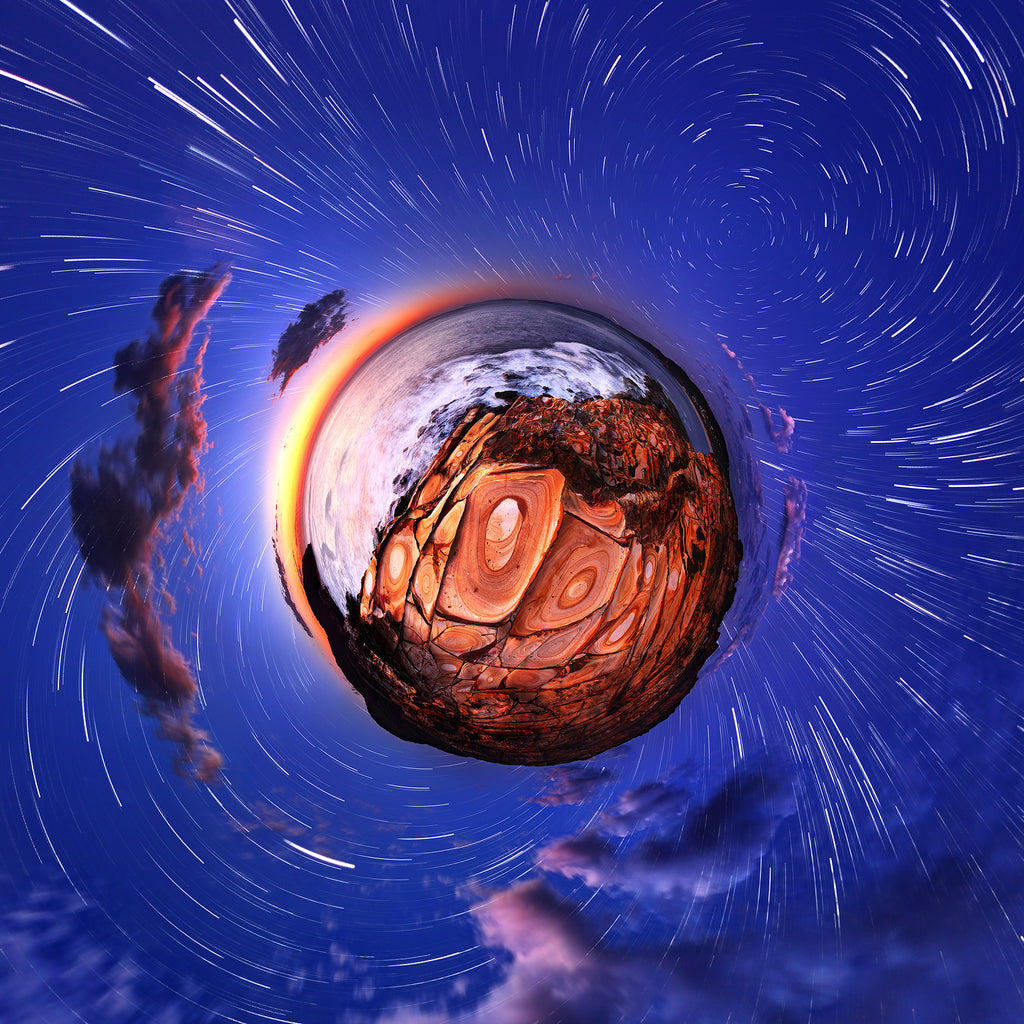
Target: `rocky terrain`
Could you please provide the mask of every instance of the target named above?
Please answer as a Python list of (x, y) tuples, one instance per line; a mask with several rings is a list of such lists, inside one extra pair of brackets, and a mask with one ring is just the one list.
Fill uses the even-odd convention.
[(304, 586), (341, 667), (379, 723), (401, 736), (465, 755), (506, 763), (553, 764), (591, 756), (643, 733), (670, 714), (693, 685), (700, 667), (716, 647), (719, 624), (732, 599), (741, 553), (735, 512), (727, 481), (714, 456), (694, 451), (673, 419), (656, 403), (620, 397), (579, 401), (518, 396), (503, 409), (470, 408), (388, 523), (365, 574), (358, 601), (341, 613), (321, 585), (311, 549), (304, 562)]

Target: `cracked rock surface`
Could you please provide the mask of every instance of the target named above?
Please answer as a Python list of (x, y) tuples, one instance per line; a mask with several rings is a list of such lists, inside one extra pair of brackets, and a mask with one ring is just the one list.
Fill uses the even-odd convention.
[(517, 396), (501, 410), (476, 405), (467, 412), (385, 525), (357, 597), (343, 615), (322, 586), (310, 548), (302, 572), (310, 603), (325, 629), (339, 664), (378, 721), (399, 736), (484, 760), (522, 764), (551, 764), (586, 758), (641, 734), (669, 715), (692, 687), (700, 668), (716, 647), (720, 623), (733, 598), (741, 553), (735, 510), (726, 477), (713, 454), (694, 451), (672, 417), (656, 403), (632, 398), (565, 399)]

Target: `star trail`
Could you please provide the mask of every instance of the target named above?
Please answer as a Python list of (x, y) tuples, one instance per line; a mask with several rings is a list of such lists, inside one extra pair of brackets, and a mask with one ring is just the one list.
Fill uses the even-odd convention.
[[(0, 1017), (5, 1021), (483, 1024), (763, 1022), (1004, 1024), (1024, 1016), (1024, 288), (1021, 284), (1024, 14), (1017, 2), (726, 0), (613, 4), (607, 0), (226, 0), (129, 4), (119, 0), (11, 0), (0, 40), (0, 420), (4, 775), (0, 812)], [(380, 728), (288, 605), (290, 482), (332, 387), (393, 333), (438, 310), (501, 297), (542, 299), (598, 312), (694, 368), (730, 442), (732, 486), (746, 508), (738, 600), (693, 691), (667, 720), (620, 748), (559, 768), (489, 764), (403, 741)], [(190, 359), (155, 371), (146, 339), (171, 338), (166, 281), (193, 282), (212, 267), (231, 274), (196, 322)], [(183, 685), (176, 699), (129, 668), (120, 626), (146, 651), (173, 652)], [(82, 496), (108, 470), (125, 483), (117, 508), (147, 511), (141, 533)], [(190, 741), (222, 759), (218, 773), (174, 770)], [(144, 424), (150, 386), (166, 398), (154, 433)]]

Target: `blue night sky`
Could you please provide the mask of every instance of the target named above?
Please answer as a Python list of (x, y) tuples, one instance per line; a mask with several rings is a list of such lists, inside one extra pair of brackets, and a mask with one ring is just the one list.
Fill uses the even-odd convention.
[[(3, 787), (0, 791), (0, 1018), (4, 1023), (581, 1024), (1013, 1024), (1024, 1019), (1024, 246), (1024, 9), (1018, 0), (777, 1), (443, 0), (7, 0), (0, 21), (0, 624)], [(272, 546), (283, 442), (326, 369), (354, 353), (368, 330), (471, 292), (481, 298), (531, 294), (611, 315), (705, 375), (732, 403), (734, 472), (749, 453), (763, 498), (745, 511), (764, 539), (748, 572), (775, 572), (790, 477), (807, 484), (806, 530), (787, 588), (754, 604), (758, 627), (651, 733), (589, 761), (551, 769), (491, 765), (402, 741), (381, 730), (285, 603)], [(71, 523), (70, 478), (139, 433), (132, 395), (115, 392), (114, 353), (148, 334), (162, 280), (224, 263), (232, 269), (173, 379), (191, 381), (208, 430), (198, 480), (158, 524), (146, 554), (165, 635), (196, 688), (183, 729), (224, 764), (210, 785), (175, 771), (176, 745), (125, 678), (99, 623), (125, 623), (134, 591), (87, 570)], [(276, 340), (306, 304), (339, 287), (348, 291), (349, 325), (278, 393), (267, 377)], [(794, 418), (793, 446), (772, 443), (761, 407)], [(187, 373), (208, 330), (201, 385)]]

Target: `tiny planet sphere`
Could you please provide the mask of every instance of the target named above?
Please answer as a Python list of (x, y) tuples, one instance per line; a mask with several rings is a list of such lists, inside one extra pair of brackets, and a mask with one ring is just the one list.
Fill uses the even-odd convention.
[(733, 598), (742, 554), (724, 441), (708, 405), (683, 370), (643, 341), (598, 315), (553, 303), (501, 299), (452, 311), (410, 329), (380, 349), (343, 385), (312, 446), (303, 499), (309, 543), (302, 562), (303, 588), (339, 665), (378, 723), (402, 738), (484, 760), (516, 764), (554, 764), (590, 757), (648, 731), (676, 708), (717, 646), (719, 628)]

